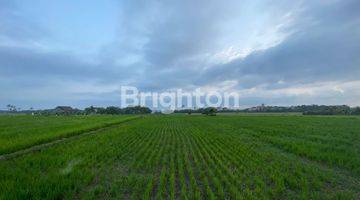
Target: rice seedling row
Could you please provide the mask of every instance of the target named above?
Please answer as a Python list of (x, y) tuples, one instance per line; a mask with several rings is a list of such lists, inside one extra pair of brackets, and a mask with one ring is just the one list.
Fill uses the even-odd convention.
[[(91, 135), (57, 145), (39, 152), (0, 162), (0, 199), (29, 198), (51, 199), (55, 198), (126, 199), (282, 199), (326, 199), (330, 198), (345, 199), (355, 199), (359, 197), (360, 180), (355, 166), (351, 167), (348, 163), (357, 163), (344, 157), (352, 155), (346, 153), (358, 151), (356, 139), (343, 154), (335, 147), (333, 151), (335, 160), (341, 154), (344, 158), (336, 160), (336, 166), (327, 161), (324, 168), (321, 157), (313, 157), (311, 153), (301, 155), (293, 149), (297, 145), (311, 146), (318, 143), (318, 151), (325, 145), (339, 141), (339, 144), (351, 142), (349, 139), (332, 136), (336, 139), (326, 139), (324, 131), (320, 125), (324, 119), (315, 118), (320, 124), (313, 123), (306, 118), (297, 117), (267, 116), (273, 123), (274, 130), (268, 123), (262, 124), (263, 116), (222, 116), (214, 117), (192, 116), (149, 116), (125, 123), (116, 127), (101, 130), (99, 134)], [(302, 122), (306, 128), (298, 129), (296, 133), (291, 134), (292, 127), (300, 127), (296, 122)], [(357, 130), (352, 127), (344, 131), (344, 135), (355, 135)], [(336, 124), (348, 124), (347, 118), (337, 118)], [(306, 130), (319, 129), (319, 133), (307, 135)], [(290, 149), (281, 145), (290, 145)], [(320, 139), (314, 140), (318, 135)], [(251, 124), (246, 124), (243, 120)], [(255, 121), (259, 126), (255, 126)]]

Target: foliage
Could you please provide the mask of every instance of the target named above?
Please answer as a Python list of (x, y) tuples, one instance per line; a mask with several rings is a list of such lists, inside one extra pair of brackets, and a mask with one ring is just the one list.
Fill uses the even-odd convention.
[(112, 106), (105, 108), (100, 107), (96, 107), (90, 106), (92, 107), (85, 108), (84, 111), (85, 114), (109, 114), (113, 115), (126, 114), (149, 114), (153, 111), (150, 108), (146, 107), (138, 106), (122, 108)]
[(17, 110), (16, 106), (9, 104), (7, 106), (8, 111), (11, 112), (17, 112), (18, 108)]
[(153, 112), (150, 108), (141, 106), (135, 106), (131, 107), (121, 108), (114, 106), (110, 106), (105, 108), (101, 107), (96, 107), (92, 106), (88, 107), (83, 110), (82, 110), (68, 106), (57, 106), (57, 107), (53, 109), (35, 110), (31, 107), (30, 109), (26, 110), (21, 110), (15, 106), (11, 104), (7, 105), (8, 111), (6, 111), (0, 110), (0, 113), (4, 113), (4, 114), (8, 113), (15, 114), (24, 114), (47, 115), (45, 116), (52, 115), (80, 115), (103, 114), (111, 115), (130, 114), (149, 114)]
[(208, 115), (217, 115), (215, 114), (219, 111), (216, 108), (212, 107), (204, 107), (206, 108), (190, 109), (174, 110), (174, 113), (186, 113), (190, 115), (190, 114), (194, 113), (198, 113)]
[(122, 109), (122, 113), (125, 114), (150, 114), (152, 112), (150, 108), (146, 107), (139, 106), (136, 106), (132, 107), (127, 107)]
[[(226, 107), (217, 109), (217, 113), (240, 113), (238, 112), (247, 113), (288, 113), (286, 112), (295, 113), (302, 113), (305, 115), (360, 115), (360, 107), (356, 107), (352, 108), (346, 105), (335, 105), (331, 106), (325, 105), (310, 105), (292, 106), (288, 107), (282, 106), (268, 106), (263, 105), (241, 110), (239, 109), (231, 109)], [(189, 109), (175, 110), (174, 113), (202, 113), (208, 108), (201, 108), (197, 109)]]
[(208, 115), (211, 116), (215, 116), (217, 111), (217, 109), (213, 107), (207, 107), (209, 108), (205, 108), (202, 112), (202, 114)]
[(351, 109), (351, 114), (354, 115), (360, 115), (360, 107), (356, 107)]

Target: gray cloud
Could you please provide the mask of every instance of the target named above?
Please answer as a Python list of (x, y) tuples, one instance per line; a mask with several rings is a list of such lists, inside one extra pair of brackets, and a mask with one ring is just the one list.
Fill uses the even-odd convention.
[(118, 66), (111, 62), (107, 63), (93, 63), (84, 61), (66, 52), (59, 53), (43, 52), (24, 48), (0, 47), (0, 62), (1, 66), (0, 71), (1, 76), (18, 78), (19, 77), (34, 78), (42, 80), (46, 83), (47, 79), (66, 79), (78, 81), (89, 80), (95, 80), (104, 83), (123, 79), (133, 76), (135, 72), (124, 67)]
[[(282, 81), (296, 83), (307, 83), (316, 81), (347, 80), (357, 80), (360, 76), (360, 59), (357, 55), (360, 51), (360, 15), (356, 13), (354, 8), (359, 7), (360, 3), (356, 1), (347, 1), (324, 5), (307, 5), (306, 9), (292, 27), (296, 32), (291, 35), (279, 45), (265, 50), (257, 51), (252, 53), (244, 59), (238, 59), (224, 65), (219, 65), (205, 72), (200, 84), (206, 84), (208, 80), (225, 81), (223, 80), (233, 79), (237, 80), (246, 87), (252, 87), (262, 83), (274, 84), (280, 80)], [(247, 77), (253, 77), (254, 81), (247, 80)]]
[[(295, 7), (291, 2), (284, 3), (277, 7), (271, 6), (270, 2), (258, 1), (230, 1), (226, 3), (215, 1), (168, 1), (164, 2), (152, 1), (129, 1), (124, 8), (124, 19), (123, 28), (120, 35), (122, 40), (122, 45), (137, 47), (143, 60), (139, 64), (139, 68), (143, 68), (143, 77), (138, 79), (138, 86), (148, 89), (164, 89), (176, 87), (185, 87), (192, 85), (205, 84), (206, 80), (202, 81), (210, 74), (204, 69), (214, 64), (210, 62), (212, 56), (221, 50), (240, 42), (235, 40), (247, 39), (246, 30), (253, 30), (253, 23), (261, 24), (267, 22), (269, 15), (279, 20), (282, 16)], [(254, 15), (253, 11), (260, 11)], [(139, 7), (136, 5), (143, 5)]]

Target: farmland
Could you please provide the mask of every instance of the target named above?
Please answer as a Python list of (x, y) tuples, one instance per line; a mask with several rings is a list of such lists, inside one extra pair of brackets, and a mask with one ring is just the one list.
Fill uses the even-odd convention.
[[(206, 199), (354, 199), (360, 199), (360, 117), (270, 116), (245, 116), (229, 115), (210, 117), (205, 116), (169, 115), (167, 116), (147, 116), (99, 129), (94, 133), (63, 142), (50, 147), (9, 159), (0, 160), (0, 199), (24, 199), (28, 198), (47, 199), (75, 198), (86, 199)], [(68, 135), (79, 130), (94, 130), (103, 124), (127, 119), (126, 117), (104, 116), (80, 117), (78, 122), (75, 117), (31, 119), (31, 116), (9, 116), (0, 118), (0, 135), (2, 147), (2, 153), (15, 151), (36, 144), (37, 133), (41, 133), (48, 142), (62, 135)]]
[(17, 116), (5, 115), (0, 117), (0, 155), (6, 153), (10, 153), (23, 148), (29, 147), (59, 138), (66, 137), (73, 135), (107, 126), (121, 122), (125, 120), (133, 118), (133, 116), (129, 117), (99, 116), (37, 116), (21, 115)]

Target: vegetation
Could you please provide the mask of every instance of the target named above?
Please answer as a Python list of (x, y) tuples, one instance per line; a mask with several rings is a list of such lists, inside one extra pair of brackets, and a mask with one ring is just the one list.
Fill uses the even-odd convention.
[(8, 104), (10, 105), (7, 105), (8, 110), (7, 111), (3, 110), (0, 110), (0, 114), (20, 114), (43, 115), (92, 115), (97, 114), (106, 115), (110, 115), (133, 114), (149, 114), (153, 112), (150, 108), (142, 106), (135, 106), (123, 108), (118, 107), (114, 106), (110, 106), (105, 108), (101, 107), (96, 107), (92, 106), (88, 107), (83, 110), (82, 110), (68, 106), (57, 106), (56, 108), (52, 109), (35, 110), (31, 108), (27, 110), (22, 110), (13, 105)]
[(217, 109), (213, 107), (209, 107), (204, 109), (203, 108), (202, 114), (203, 114), (211, 116), (215, 116), (217, 112)]
[[(325, 105), (307, 105), (284, 107), (286, 106), (265, 106), (264, 104), (254, 107), (243, 109), (220, 108), (208, 107), (201, 108), (195, 109), (191, 109), (187, 108), (178, 110), (174, 110), (174, 113), (184, 113), (189, 114), (196, 113), (208, 115), (216, 115), (216, 113), (300, 113), (306, 115), (360, 115), (360, 107), (354, 107), (352, 108), (346, 105), (335, 105), (331, 106)], [(7, 105), (8, 111), (0, 110), (0, 114), (3, 113), (19, 114), (46, 115), (86, 115), (103, 114), (112, 115), (135, 114), (149, 114), (153, 112), (150, 108), (141, 106), (137, 106), (122, 108), (114, 106), (104, 107), (96, 107), (92, 106), (88, 107), (83, 110), (78, 109), (67, 106), (59, 106), (53, 109), (37, 110), (31, 108), (27, 110), (22, 110), (13, 105)], [(157, 114), (161, 111), (155, 111)], [(211, 114), (207, 111), (211, 110)]]
[[(266, 106), (264, 105), (243, 109), (235, 109), (223, 108), (217, 109), (217, 113), (301, 113), (305, 115), (360, 115), (360, 107), (354, 107), (352, 108), (346, 105), (336, 105), (332, 106), (322, 105), (310, 105), (292, 106), (288, 107), (282, 106)], [(174, 113), (189, 113), (187, 114), (196, 113), (204, 113), (204, 109), (205, 110), (209, 108), (200, 108), (198, 109), (189, 109), (175, 110)]]
[(20, 149), (23, 149), (34, 145), (39, 144), (63, 137), (67, 137), (114, 124), (119, 123), (125, 120), (133, 118), (135, 116), (123, 116), (119, 117), (107, 116), (42, 116), (16, 115), (2, 115), (0, 118), (0, 154), (10, 153)]
[(185, 113), (189, 114), (196, 113), (207, 115), (216, 115), (216, 114), (218, 111), (219, 110), (213, 107), (206, 107), (204, 108), (192, 109), (188, 109), (174, 110), (174, 113)]
[(88, 135), (43, 150), (9, 160), (0, 160), (0, 199), (69, 199), (73, 198), (126, 199), (242, 199), (358, 199), (360, 195), (360, 156), (360, 118), (356, 117), (271, 116), (218, 116), (214, 117), (175, 115), (154, 115), (130, 121), (119, 126), (102, 130), (97, 134)]

